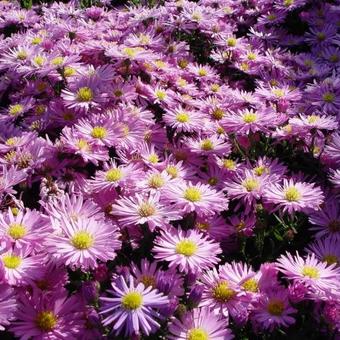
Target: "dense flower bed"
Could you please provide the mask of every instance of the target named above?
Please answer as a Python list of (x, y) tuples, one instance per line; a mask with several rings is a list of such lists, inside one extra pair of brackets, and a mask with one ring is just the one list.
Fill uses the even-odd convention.
[(114, 7), (107, 1), (86, 9), (76, 3), (56, 3), (24, 9), (14, 2), (0, 1), (0, 210), (0, 337), (26, 339), (181, 339), (192, 340), (247, 339), (329, 339), (340, 335), (340, 212), (339, 208), (340, 166), (340, 82), (338, 74), (340, 64), (339, 1), (303, 0), (203, 0), (196, 2), (178, 0), (151, 6)]

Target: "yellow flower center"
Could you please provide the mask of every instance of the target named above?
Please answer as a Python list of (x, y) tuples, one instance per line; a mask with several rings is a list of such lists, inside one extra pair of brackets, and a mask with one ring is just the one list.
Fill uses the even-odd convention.
[(131, 48), (127, 47), (123, 49), (122, 52), (129, 57), (135, 57), (137, 55), (138, 49), (136, 48)]
[(246, 178), (242, 183), (243, 187), (249, 192), (253, 191), (259, 188), (259, 183), (257, 179), (253, 178)]
[(318, 41), (322, 42), (323, 41), (326, 39), (326, 34), (323, 32), (318, 32), (316, 35)]
[(290, 202), (294, 202), (299, 201), (299, 200), (301, 197), (301, 195), (297, 188), (293, 186), (285, 190), (285, 196), (284, 196), (286, 200)]
[(246, 62), (244, 62), (240, 64), (240, 69), (243, 71), (248, 71), (250, 67), (248, 63)]
[(307, 277), (314, 279), (319, 278), (319, 272), (317, 268), (316, 267), (308, 266), (304, 266), (302, 270), (302, 274), (305, 276), (309, 276)]
[(56, 66), (58, 66), (62, 65), (63, 61), (64, 63), (64, 58), (60, 56), (58, 57), (57, 57), (53, 59), (52, 59), (51, 63)]
[(15, 269), (21, 265), (22, 260), (19, 256), (11, 255), (7, 255), (2, 258), (5, 267), (11, 269)]
[(320, 117), (316, 115), (310, 115), (307, 120), (308, 120), (309, 123), (312, 124), (316, 123), (319, 119)]
[(156, 67), (160, 68), (161, 69), (165, 68), (166, 66), (165, 62), (164, 62), (161, 60), (156, 60), (155, 63)]
[(223, 167), (229, 170), (235, 170), (236, 166), (236, 164), (234, 160), (230, 159), (225, 159), (223, 162)]
[(330, 103), (334, 102), (335, 98), (335, 94), (330, 92), (326, 92), (325, 94), (324, 92), (322, 99), (323, 97), (323, 99), (326, 103)]
[(204, 329), (200, 328), (194, 328), (190, 330), (189, 331), (187, 335), (187, 339), (190, 340), (207, 340), (209, 339), (208, 334)]
[(212, 141), (209, 139), (205, 139), (201, 141), (200, 145), (202, 150), (207, 151), (213, 150), (214, 149), (214, 145)]
[(26, 235), (26, 229), (24, 225), (18, 223), (14, 223), (10, 225), (8, 231), (8, 235), (10, 235), (13, 239), (17, 240), (21, 238)]
[(156, 208), (154, 206), (147, 202), (146, 202), (139, 204), (138, 212), (141, 217), (148, 217), (154, 215), (156, 211)]
[(87, 141), (84, 139), (79, 139), (77, 143), (77, 145), (80, 150), (84, 150), (88, 149), (88, 145), (89, 146)]
[(156, 279), (152, 276), (147, 275), (143, 275), (139, 278), (139, 282), (143, 283), (145, 287), (155, 287), (156, 285)]
[(277, 17), (275, 14), (269, 14), (267, 17), (268, 20), (271, 21), (275, 20)]
[(189, 122), (189, 115), (187, 113), (183, 112), (176, 115), (176, 120), (181, 123), (185, 123)]
[(188, 83), (185, 79), (181, 78), (180, 77), (177, 81), (177, 85), (181, 87), (185, 87)]
[(37, 57), (36, 55), (33, 59), (33, 62), (37, 65), (41, 67), (44, 63), (45, 62), (45, 58), (39, 55)]
[(106, 180), (110, 182), (115, 182), (121, 179), (122, 177), (122, 171), (118, 168), (113, 168), (109, 170), (108, 170), (106, 174)]
[(263, 174), (264, 172), (268, 173), (268, 168), (266, 166), (262, 165), (260, 166), (259, 166), (255, 168), (254, 169), (254, 173), (258, 176), (264, 175)]
[(185, 59), (182, 59), (178, 61), (178, 66), (183, 69), (185, 69), (189, 63), (189, 61)]
[(295, 0), (284, 0), (283, 5), (286, 7), (288, 7), (292, 5), (293, 3), (294, 5)]
[(156, 90), (155, 93), (156, 97), (160, 100), (162, 101), (166, 99), (167, 95), (167, 93), (163, 90)]
[(179, 254), (189, 257), (195, 254), (198, 248), (195, 242), (192, 241), (188, 239), (184, 239), (177, 243), (176, 248), (176, 253)]
[(337, 256), (330, 254), (326, 255), (322, 258), (323, 263), (324, 262), (326, 262), (328, 265), (335, 264), (333, 263), (337, 264), (339, 262)]
[(113, 92), (114, 96), (119, 97), (121, 97), (123, 95), (123, 91), (120, 89), (118, 89)]
[(76, 233), (75, 233), (71, 240), (72, 245), (76, 248), (76, 249), (81, 250), (89, 249), (93, 244), (94, 240), (92, 236), (89, 232), (85, 231), (80, 231)]
[(17, 141), (17, 138), (16, 137), (12, 137), (12, 138), (7, 139), (5, 143), (5, 144), (9, 146), (13, 146), (16, 145)]
[(249, 52), (247, 56), (248, 60), (252, 61), (256, 60), (256, 54), (252, 52)]
[(154, 164), (158, 163), (159, 159), (157, 155), (158, 154), (153, 153), (149, 155), (148, 160), (150, 163)]
[(243, 121), (248, 124), (253, 123), (257, 120), (257, 115), (255, 113), (251, 112), (247, 112), (243, 114)]
[(273, 300), (270, 300), (267, 306), (267, 310), (271, 315), (278, 316), (282, 315), (283, 312), (285, 308), (284, 309), (284, 304), (282, 301), (275, 299), (271, 299)]
[(248, 291), (253, 292), (257, 292), (258, 290), (258, 282), (253, 278), (249, 278), (251, 279), (246, 280), (242, 285), (245, 290)]
[(284, 97), (285, 93), (284, 90), (283, 90), (279, 88), (274, 88), (276, 89), (272, 89), (272, 93), (277, 97), (281, 98)]
[(88, 87), (82, 87), (78, 89), (77, 94), (77, 100), (81, 102), (88, 102), (92, 100), (93, 98), (93, 91)]
[(173, 178), (176, 178), (178, 175), (178, 168), (177, 170), (176, 166), (171, 165), (166, 168), (166, 172)]
[(196, 227), (200, 230), (207, 231), (211, 228), (210, 227), (209, 223), (205, 222), (198, 222), (197, 224), (196, 222)]
[(208, 179), (208, 184), (212, 186), (215, 186), (218, 182), (218, 178), (216, 177), (212, 177)]
[(220, 89), (220, 85), (218, 84), (212, 84), (211, 87), (211, 91), (214, 92), (218, 92)]
[(16, 104), (14, 105), (10, 105), (9, 110), (9, 115), (14, 116), (16, 116), (22, 113), (24, 109), (24, 107), (20, 104)]
[(284, 132), (289, 133), (293, 132), (292, 131), (292, 126), (289, 124), (288, 124), (284, 126), (283, 127)]
[(231, 47), (235, 47), (237, 43), (237, 39), (235, 38), (228, 38), (227, 41), (227, 46)]
[(102, 139), (106, 137), (107, 136), (107, 132), (106, 128), (105, 128), (101, 126), (96, 126), (92, 129), (91, 134), (91, 136), (94, 138)]
[(63, 71), (64, 76), (67, 77), (73, 76), (76, 72), (77, 71), (73, 68), (69, 66), (66, 66)]
[(42, 38), (40, 37), (35, 37), (31, 40), (31, 44), (33, 45), (37, 45), (41, 43), (42, 42)]
[(201, 200), (201, 193), (199, 189), (195, 187), (189, 187), (185, 190), (184, 194), (184, 198), (189, 201), (192, 202), (197, 202)]
[(215, 109), (214, 109), (212, 113), (212, 117), (217, 120), (221, 120), (224, 116), (225, 114), (224, 110), (220, 109), (222, 108), (217, 108)]
[(328, 223), (328, 227), (329, 231), (333, 233), (340, 232), (340, 220), (332, 220)]
[(57, 318), (55, 314), (51, 311), (41, 311), (43, 312), (39, 312), (36, 317), (35, 322), (38, 328), (45, 332), (49, 332), (53, 330), (55, 327), (57, 323)]
[(122, 300), (121, 301), (123, 308), (130, 311), (135, 310), (142, 306), (143, 300), (143, 296), (138, 292), (130, 292), (123, 296)]
[(213, 298), (219, 302), (224, 303), (225, 303), (231, 300), (235, 295), (236, 294), (234, 290), (230, 288), (229, 287), (228, 282), (224, 281), (223, 281), (219, 283), (212, 289), (212, 294)]
[(26, 59), (28, 55), (26, 51), (22, 50), (20, 51), (18, 51), (16, 55), (16, 58), (20, 60), (26, 60)]
[(202, 68), (199, 68), (198, 73), (199, 76), (204, 77), (202, 76), (207, 76), (208, 73), (206, 69)]
[(150, 187), (155, 188), (159, 188), (163, 186), (165, 181), (164, 181), (163, 177), (159, 174), (155, 174), (150, 177), (148, 183)]
[(335, 54), (334, 54), (329, 57), (329, 61), (334, 62), (332, 63), (337, 63), (339, 60), (339, 56)]

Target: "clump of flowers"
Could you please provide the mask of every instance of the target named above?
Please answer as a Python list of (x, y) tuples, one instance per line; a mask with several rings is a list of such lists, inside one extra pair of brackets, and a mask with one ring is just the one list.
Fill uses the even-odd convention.
[(128, 1), (123, 7), (113, 0), (59, 2), (29, 1), (0, 1), (0, 337), (26, 339), (165, 339), (205, 340), (298, 338), (303, 339), (340, 338), (340, 201), (340, 90), (339, 11), (337, 1), (303, 0), (209, 1)]

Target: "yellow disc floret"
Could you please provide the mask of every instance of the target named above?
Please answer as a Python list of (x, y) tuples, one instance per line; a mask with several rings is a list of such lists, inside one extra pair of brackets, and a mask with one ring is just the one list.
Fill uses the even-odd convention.
[(140, 293), (135, 291), (136, 292), (131, 292), (124, 295), (121, 301), (123, 308), (127, 310), (135, 310), (142, 306), (143, 301), (143, 297)]
[(281, 301), (276, 299), (272, 299), (268, 304), (267, 306), (267, 310), (271, 315), (278, 316), (282, 315), (282, 314), (284, 310), (284, 303)]
[(302, 273), (303, 275), (313, 279), (319, 278), (319, 271), (316, 267), (308, 266), (304, 266), (302, 270)]
[(35, 322), (38, 328), (45, 332), (49, 332), (53, 330), (55, 327), (57, 323), (57, 318), (55, 314), (51, 311), (42, 311), (38, 313), (35, 319)]
[(301, 195), (300, 193), (296, 187), (290, 187), (286, 189), (284, 193), (285, 196), (284, 196), (286, 200), (290, 202), (294, 202), (299, 201), (300, 197), (301, 199)]
[(80, 250), (85, 250), (90, 248), (93, 244), (94, 240), (92, 236), (89, 232), (85, 231), (80, 231), (76, 233), (75, 233), (71, 240), (72, 245), (77, 249)]
[(8, 235), (10, 235), (13, 239), (17, 240), (25, 236), (26, 234), (26, 229), (24, 225), (17, 223), (11, 223), (8, 230)]
[(209, 339), (208, 334), (204, 329), (200, 328), (196, 328), (189, 330), (189, 331), (187, 335), (187, 339), (190, 340), (207, 340)]
[(189, 187), (185, 190), (184, 194), (184, 198), (189, 201), (192, 202), (197, 202), (201, 200), (201, 194), (200, 190), (196, 187)]
[(93, 98), (93, 91), (88, 87), (82, 87), (78, 89), (77, 94), (77, 100), (81, 102), (88, 102), (92, 100)]
[(184, 239), (177, 243), (176, 248), (176, 253), (179, 254), (189, 257), (195, 254), (198, 248), (196, 243), (191, 240), (187, 239)]
[(19, 256), (11, 255), (5, 255), (2, 259), (4, 266), (9, 269), (15, 269), (21, 265), (22, 260)]
[(223, 281), (219, 283), (212, 289), (212, 294), (213, 298), (219, 302), (223, 303), (227, 302), (232, 299), (235, 295), (236, 294), (234, 290), (229, 287), (228, 282), (224, 281)]
[(111, 182), (115, 182), (120, 180), (122, 177), (122, 171), (118, 168), (113, 168), (109, 170), (108, 170), (105, 177), (107, 181)]

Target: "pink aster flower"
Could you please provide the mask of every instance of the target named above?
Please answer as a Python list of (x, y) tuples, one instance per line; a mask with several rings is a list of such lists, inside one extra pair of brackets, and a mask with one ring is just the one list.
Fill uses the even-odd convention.
[(181, 209), (182, 211), (187, 213), (195, 211), (200, 215), (211, 215), (216, 212), (220, 212), (228, 208), (228, 200), (221, 191), (212, 190), (210, 186), (201, 183), (193, 184), (189, 182), (180, 181), (166, 187), (162, 193), (162, 197), (164, 200), (175, 204), (176, 208)]
[(268, 132), (270, 128), (276, 127), (277, 123), (277, 116), (275, 112), (271, 109), (261, 109), (256, 111), (252, 109), (247, 109), (228, 115), (220, 122), (225, 131), (242, 135), (247, 135), (251, 132), (255, 132), (259, 131), (264, 132)]
[(223, 315), (226, 317), (232, 316), (236, 322), (242, 323), (247, 320), (248, 315), (247, 311), (248, 299), (244, 300), (246, 294), (241, 290), (240, 286), (223, 275), (215, 268), (204, 273), (200, 279), (204, 287), (201, 301), (199, 307), (207, 306), (217, 315)]
[(169, 262), (169, 267), (172, 268), (177, 267), (186, 273), (192, 272), (193, 273), (201, 272), (206, 269), (210, 268), (219, 262), (218, 255), (222, 252), (218, 243), (214, 242), (207, 237), (195, 230), (182, 231), (181, 229), (177, 230), (172, 228), (167, 231), (163, 231), (160, 236), (157, 237), (154, 242), (153, 253), (154, 251), (156, 260)]
[(318, 260), (325, 262), (329, 265), (333, 264), (334, 262), (338, 267), (340, 264), (340, 249), (338, 240), (334, 237), (330, 236), (331, 237), (328, 237), (316, 240), (311, 244), (307, 247), (306, 251), (311, 254), (314, 254)]
[(17, 314), (15, 314), (16, 320), (11, 326), (11, 330), (15, 335), (21, 339), (59, 339), (61, 338), (76, 339), (80, 329), (86, 326), (82, 317), (82, 312), (83, 308), (80, 297), (75, 295), (68, 297), (67, 291), (56, 290), (53, 295), (46, 295), (42, 294), (31, 298), (23, 294), (20, 296)]
[(213, 136), (204, 137), (197, 139), (188, 139), (187, 144), (192, 152), (198, 153), (201, 155), (207, 155), (228, 156), (231, 150), (231, 146), (225, 139), (220, 137), (216, 135), (211, 135)]
[(40, 266), (45, 264), (46, 260), (46, 256), (42, 254), (36, 255), (30, 255), (31, 250), (27, 247), (22, 247), (19, 249), (13, 250), (9, 250), (5, 252), (0, 255), (0, 259), (3, 265), (5, 278), (5, 282), (11, 285), (17, 286), (21, 286), (26, 284), (30, 284), (33, 280), (37, 280), (41, 277), (41, 273)]
[(115, 259), (116, 254), (116, 250), (120, 248), (121, 243), (118, 239), (119, 234), (116, 226), (103, 220), (97, 220), (92, 217), (81, 217), (76, 220), (70, 220), (63, 218), (60, 225), (60, 233), (53, 234), (48, 237), (46, 241), (46, 245), (49, 252), (60, 262), (75, 268), (93, 269), (97, 267), (97, 259), (104, 262)]
[(92, 78), (83, 78), (78, 81), (70, 84), (68, 89), (62, 91), (62, 97), (65, 102), (65, 106), (82, 112), (87, 112), (92, 109), (100, 109), (100, 105), (105, 101), (105, 97), (100, 89), (100, 83)]
[(133, 186), (138, 176), (138, 170), (136, 164), (118, 165), (112, 160), (108, 163), (104, 164), (103, 170), (97, 171), (94, 178), (88, 181), (88, 185), (90, 190), (96, 193), (104, 191), (111, 191), (116, 188), (121, 186), (122, 190), (129, 189), (129, 187)]
[(174, 340), (200, 339), (219, 340), (228, 340), (234, 338), (230, 330), (226, 327), (226, 323), (225, 319), (219, 317), (213, 314), (209, 308), (210, 307), (205, 307), (201, 308), (197, 308), (187, 313), (183, 316), (181, 320), (175, 319), (169, 326), (169, 330), (170, 334), (167, 339)]
[(152, 193), (148, 197), (137, 193), (135, 196), (125, 197), (119, 199), (112, 206), (111, 214), (118, 217), (119, 223), (123, 226), (128, 226), (147, 223), (152, 232), (156, 226), (160, 227), (172, 220), (177, 220), (181, 219), (181, 215), (169, 206), (164, 204), (160, 200), (160, 192)]
[(183, 283), (183, 279), (176, 271), (171, 269), (166, 271), (160, 269), (157, 262), (150, 263), (147, 259), (142, 259), (139, 267), (133, 263), (131, 265), (131, 272), (135, 279), (137, 283), (143, 283), (146, 288), (150, 286), (158, 289), (158, 291), (170, 297), (178, 296), (182, 296), (184, 294)]
[(102, 297), (99, 299), (105, 303), (101, 308), (101, 314), (109, 314), (103, 321), (103, 325), (106, 326), (113, 323), (113, 329), (116, 335), (124, 333), (125, 336), (130, 336), (134, 334), (141, 334), (148, 335), (156, 331), (161, 325), (155, 320), (160, 318), (160, 314), (157, 310), (162, 307), (166, 306), (169, 302), (168, 298), (159, 293), (149, 285), (146, 289), (142, 282), (136, 285), (132, 276), (126, 281), (122, 275), (112, 283), (113, 290), (107, 291), (114, 297)]
[(194, 227), (201, 232), (210, 236), (210, 238), (216, 240), (216, 241), (220, 241), (229, 237), (234, 231), (229, 229), (223, 217), (214, 215), (215, 216), (200, 217), (199, 215), (197, 218)]
[(295, 309), (290, 305), (288, 297), (288, 291), (282, 288), (278, 288), (270, 291), (265, 294), (262, 294), (258, 301), (259, 302), (254, 303), (254, 309), (251, 314), (251, 320), (256, 326), (256, 328), (267, 329), (271, 331), (279, 327), (287, 327), (295, 323), (295, 318), (291, 315), (296, 313), (296, 309)]
[(169, 126), (175, 129), (179, 132), (193, 132), (201, 129), (202, 117), (199, 112), (191, 110), (185, 109), (179, 105), (176, 109), (170, 109), (166, 110), (166, 114), (163, 117), (164, 122)]
[(247, 170), (238, 172), (236, 176), (232, 180), (225, 182), (225, 188), (228, 192), (228, 196), (233, 199), (241, 199), (244, 203), (246, 207), (245, 214), (249, 213), (256, 202), (258, 200), (262, 197), (263, 190), (267, 184), (268, 176), (258, 176), (250, 170), (246, 169)]
[(336, 267), (335, 263), (328, 265), (327, 262), (320, 262), (316, 257), (314, 253), (308, 254), (304, 260), (296, 251), (295, 257), (288, 253), (286, 255), (282, 255), (277, 261), (278, 269), (289, 279), (298, 281), (304, 283), (306, 286), (311, 288), (316, 296), (322, 296), (326, 294), (334, 294), (339, 297), (340, 291), (339, 284), (338, 284), (340, 277), (340, 269)]
[(338, 200), (334, 197), (327, 197), (325, 203), (320, 211), (314, 211), (309, 214), (309, 222), (313, 225), (310, 229), (315, 232), (316, 232), (315, 237), (317, 238), (321, 238), (325, 236), (330, 236), (335, 237), (340, 242), (340, 206)]
[(340, 133), (333, 133), (331, 136), (331, 140), (329, 144), (325, 146), (325, 154), (338, 165), (340, 165)]
[(13, 319), (14, 313), (17, 307), (17, 304), (13, 289), (8, 285), (6, 284), (0, 284), (0, 331), (6, 330), (4, 326), (8, 326), (10, 323), (11, 319)]
[(312, 184), (291, 179), (283, 179), (283, 184), (275, 184), (275, 183), (264, 188), (264, 202), (267, 203), (276, 205), (276, 209), (282, 208), (284, 212), (291, 214), (296, 211), (307, 212), (311, 210), (319, 210), (322, 203), (323, 203), (324, 197), (323, 193), (320, 188)]
[(15, 248), (20, 248), (25, 245), (32, 249), (36, 252), (41, 249), (42, 245), (41, 244), (44, 239), (51, 229), (47, 224), (48, 220), (35, 210), (25, 209), (27, 211), (19, 210), (18, 214), (14, 215), (11, 209), (8, 209), (8, 214), (0, 214), (0, 235), (8, 235), (10, 238)]
[(337, 169), (332, 172), (330, 177), (330, 181), (334, 184), (335, 188), (340, 189), (340, 169)]
[(0, 194), (6, 193), (9, 194), (15, 194), (16, 192), (12, 187), (17, 184), (21, 182), (25, 179), (27, 175), (22, 171), (17, 169), (16, 167), (12, 167), (8, 168), (4, 165), (3, 164), (0, 168)]

